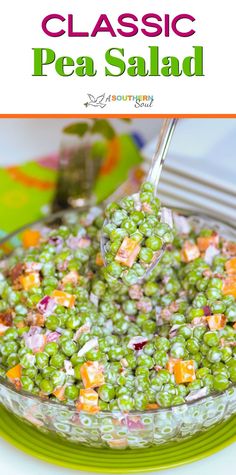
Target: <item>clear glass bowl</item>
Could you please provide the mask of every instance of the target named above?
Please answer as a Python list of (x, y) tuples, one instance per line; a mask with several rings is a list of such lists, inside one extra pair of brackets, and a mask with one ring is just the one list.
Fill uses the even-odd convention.
[[(229, 418), (236, 413), (236, 384), (232, 386), (222, 393), (212, 394), (192, 402), (169, 408), (143, 412), (136, 411), (126, 414), (119, 412), (101, 412), (94, 414), (77, 411), (74, 406), (65, 405), (52, 401), (44, 400), (23, 391), (17, 391), (12, 385), (0, 377), (0, 401), (4, 407), (17, 416), (33, 425), (43, 432), (51, 432), (69, 441), (88, 446), (104, 448), (109, 447), (114, 449), (141, 448), (178, 441), (191, 436)], [(213, 217), (205, 216), (185, 210), (174, 210), (183, 215), (187, 216), (191, 224), (197, 229), (208, 227), (218, 230), (220, 234), (229, 239), (236, 240), (236, 228)], [(58, 213), (50, 218), (43, 221), (43, 225), (56, 226), (62, 222), (67, 224), (75, 222), (78, 215), (74, 212)], [(20, 244), (20, 234), (23, 228), (3, 239), (0, 243), (7, 251), (17, 248)], [(42, 221), (26, 227), (41, 227)]]

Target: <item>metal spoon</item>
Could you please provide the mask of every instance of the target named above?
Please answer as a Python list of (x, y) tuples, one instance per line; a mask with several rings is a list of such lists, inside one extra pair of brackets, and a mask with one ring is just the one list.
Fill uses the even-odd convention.
[[(151, 182), (154, 186), (154, 192), (157, 196), (158, 186), (160, 176), (165, 159), (168, 151), (172, 136), (176, 127), (177, 119), (166, 119), (163, 123), (158, 142), (156, 150), (153, 157), (151, 166), (149, 172), (147, 176), (146, 181)], [(146, 277), (154, 268), (158, 263), (163, 254), (165, 248), (165, 244), (163, 244), (162, 248), (158, 251), (155, 252), (155, 256), (151, 263), (147, 266), (145, 274), (142, 278)], [(172, 214), (169, 209), (162, 207), (161, 210), (161, 222), (168, 224), (171, 228), (173, 225)], [(107, 242), (107, 238), (102, 229), (101, 240), (101, 253), (106, 266), (105, 251), (105, 246)], [(137, 202), (139, 201), (139, 193), (136, 193), (130, 196)], [(104, 222), (104, 226), (109, 223), (107, 219)]]

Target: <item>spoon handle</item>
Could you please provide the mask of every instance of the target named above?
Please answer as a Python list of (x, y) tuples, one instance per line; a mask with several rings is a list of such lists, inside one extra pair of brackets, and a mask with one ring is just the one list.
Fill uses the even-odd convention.
[(151, 167), (148, 174), (147, 181), (150, 181), (154, 185), (155, 189), (155, 194), (157, 194), (157, 189), (161, 172), (169, 147), (173, 133), (175, 129), (177, 123), (177, 119), (165, 119), (162, 126), (157, 146), (156, 150), (153, 157)]

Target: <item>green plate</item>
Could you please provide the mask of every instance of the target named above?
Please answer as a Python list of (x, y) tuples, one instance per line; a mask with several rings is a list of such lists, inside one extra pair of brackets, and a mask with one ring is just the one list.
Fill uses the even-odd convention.
[(83, 446), (73, 444), (59, 438), (40, 432), (29, 425), (21, 421), (7, 411), (2, 407), (0, 407), (0, 436), (7, 441), (19, 449), (30, 455), (47, 462), (67, 468), (95, 472), (118, 473), (145, 472), (171, 468), (196, 461), (213, 454), (236, 441), (236, 416), (223, 423), (219, 424), (208, 430), (182, 442), (167, 444), (163, 446), (137, 450), (138, 449), (121, 451), (117, 450), (88, 448)]

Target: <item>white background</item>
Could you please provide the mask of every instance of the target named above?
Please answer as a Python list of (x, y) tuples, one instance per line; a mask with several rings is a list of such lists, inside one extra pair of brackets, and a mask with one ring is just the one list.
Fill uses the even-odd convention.
[[(1, 23), (0, 34), (1, 48), (0, 71), (1, 84), (0, 95), (0, 114), (38, 114), (44, 114), (121, 113), (125, 114), (138, 113), (175, 114), (232, 113), (236, 113), (236, 96), (234, 92), (236, 70), (235, 53), (235, 0), (180, 0), (160, 0), (156, 3), (152, 0), (139, 0), (128, 2), (124, 0), (117, 2), (105, 0), (59, 0), (55, 1), (47, 0), (34, 1), (30, 0), (8, 0), (1, 5)], [(172, 34), (169, 39), (162, 36), (155, 38), (148, 38), (140, 34), (132, 38), (117, 37), (113, 38), (107, 33), (100, 34), (95, 38), (69, 38), (65, 35), (58, 38), (47, 37), (41, 30), (41, 21), (49, 13), (74, 14), (75, 29), (91, 31), (101, 13), (107, 14), (115, 29), (117, 25), (116, 18), (123, 12), (131, 12), (141, 18), (144, 13), (152, 12), (160, 14), (168, 13), (172, 16), (186, 12), (196, 17), (196, 34), (189, 38), (180, 38)], [(204, 45), (205, 77), (140, 77), (132, 78), (126, 75), (117, 78), (104, 76), (104, 52), (111, 47), (124, 47), (127, 57), (134, 55), (142, 55), (146, 57), (149, 45), (159, 45), (161, 56), (175, 55), (181, 58), (192, 54), (192, 45)], [(47, 67), (48, 77), (32, 77), (33, 69), (33, 47), (47, 47), (53, 49), (57, 56), (68, 55), (75, 59), (81, 55), (91, 55), (95, 60), (98, 71), (97, 76), (80, 78), (74, 75), (68, 78), (57, 76), (53, 65)], [(156, 97), (152, 109), (135, 109), (131, 103), (123, 102), (110, 103), (103, 109), (92, 107), (86, 108), (87, 92), (97, 96), (104, 93), (109, 94), (152, 94)]]

